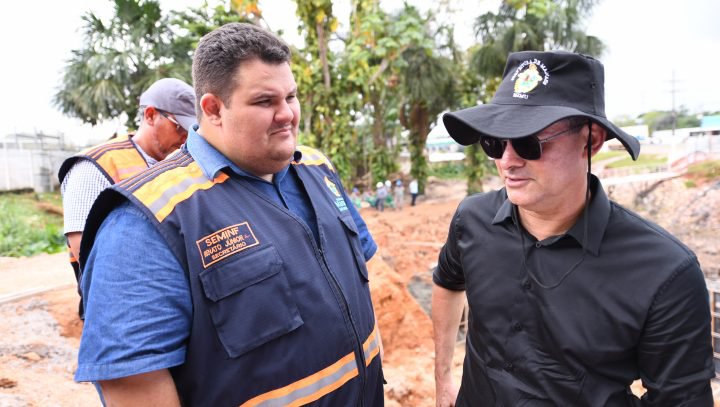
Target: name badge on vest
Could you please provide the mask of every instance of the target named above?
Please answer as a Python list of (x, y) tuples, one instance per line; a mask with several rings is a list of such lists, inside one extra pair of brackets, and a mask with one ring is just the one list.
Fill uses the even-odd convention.
[(196, 241), (200, 254), (204, 269), (215, 263), (227, 257), (259, 244), (247, 221), (243, 223), (232, 225), (212, 233)]

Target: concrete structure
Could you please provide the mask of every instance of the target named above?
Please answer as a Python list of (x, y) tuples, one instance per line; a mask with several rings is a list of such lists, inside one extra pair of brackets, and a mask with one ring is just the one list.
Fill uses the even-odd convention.
[(41, 134), (14, 134), (6, 136), (0, 143), (0, 191), (8, 191), (26, 189), (31, 189), (37, 192), (49, 192), (57, 189), (59, 185), (57, 178), (58, 169), (65, 158), (77, 151), (77, 148), (65, 145), (63, 135), (47, 135)]

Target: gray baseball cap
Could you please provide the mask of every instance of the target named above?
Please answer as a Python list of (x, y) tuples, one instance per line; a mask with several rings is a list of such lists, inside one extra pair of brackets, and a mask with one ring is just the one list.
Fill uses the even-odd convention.
[(165, 78), (157, 81), (150, 86), (140, 97), (140, 106), (152, 106), (157, 109), (173, 114), (177, 119), (178, 123), (186, 130), (190, 130), (191, 126), (197, 122), (195, 111), (195, 94), (193, 88), (186, 83), (178, 79), (172, 78)]

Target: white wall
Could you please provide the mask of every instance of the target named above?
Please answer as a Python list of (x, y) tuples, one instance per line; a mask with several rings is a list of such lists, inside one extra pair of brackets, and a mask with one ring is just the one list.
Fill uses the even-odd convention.
[(75, 153), (75, 151), (27, 149), (19, 148), (0, 142), (0, 191), (30, 188), (38, 192), (47, 192), (57, 189), (59, 185), (57, 173), (61, 164), (65, 158)]

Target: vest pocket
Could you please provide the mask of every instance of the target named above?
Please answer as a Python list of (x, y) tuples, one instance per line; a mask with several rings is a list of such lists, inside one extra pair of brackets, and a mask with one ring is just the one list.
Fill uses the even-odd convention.
[(275, 247), (268, 244), (245, 255), (236, 255), (234, 259), (223, 263), (218, 267), (202, 271), (199, 277), (207, 302), (208, 309), (219, 338), (229, 357), (235, 358), (300, 327), (303, 323), (284, 272), (284, 265)]
[(364, 281), (369, 281), (367, 268), (356, 224), (351, 214), (347, 213), (345, 216), (339, 214), (338, 218), (345, 227), (348, 241), (352, 249), (356, 265)]

